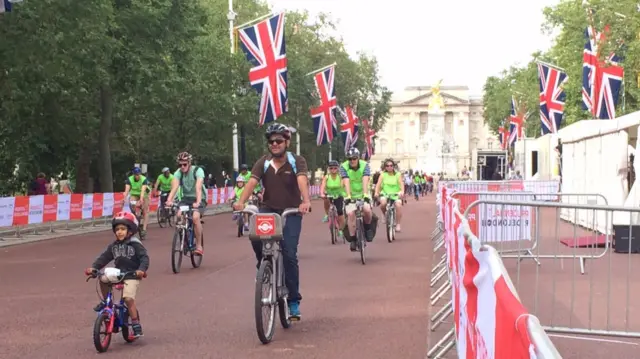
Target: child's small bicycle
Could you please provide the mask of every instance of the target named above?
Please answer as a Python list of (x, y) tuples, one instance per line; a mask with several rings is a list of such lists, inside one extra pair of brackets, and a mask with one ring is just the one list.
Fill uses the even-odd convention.
[[(94, 345), (97, 351), (102, 353), (107, 351), (109, 347), (113, 333), (121, 332), (123, 338), (128, 344), (133, 342), (138, 338), (133, 335), (133, 331), (128, 309), (121, 295), (120, 303), (115, 303), (113, 299), (113, 288), (121, 292), (124, 287), (123, 280), (137, 278), (135, 272), (122, 272), (116, 268), (106, 268), (103, 270), (94, 272), (87, 278), (87, 282), (93, 278), (98, 278), (102, 277), (108, 280), (108, 290), (107, 295), (104, 299), (104, 306), (98, 313), (94, 324), (93, 333), (93, 339)], [(138, 317), (141, 315), (138, 310)]]

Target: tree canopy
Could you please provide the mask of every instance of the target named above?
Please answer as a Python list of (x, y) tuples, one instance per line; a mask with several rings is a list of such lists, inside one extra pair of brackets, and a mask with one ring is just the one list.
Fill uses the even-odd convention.
[[(258, 128), (258, 96), (248, 85), (249, 64), (240, 50), (230, 54), (226, 0), (181, 1), (177, 0), (114, 1), (27, 0), (13, 6), (13, 12), (0, 15), (0, 116), (0, 179), (0, 192), (5, 195), (21, 190), (38, 171), (53, 175), (63, 172), (75, 179), (77, 192), (122, 190), (125, 173), (136, 163), (148, 163), (150, 175), (154, 176), (165, 166), (174, 167), (176, 153), (185, 150), (192, 152), (198, 163), (211, 173), (232, 170), (232, 125), (235, 121), (244, 131), (248, 164), (253, 163), (266, 149), (262, 135), (264, 128)], [(355, 59), (349, 56), (342, 41), (334, 36), (335, 23), (328, 15), (312, 17), (307, 12), (286, 12), (289, 112), (279, 120), (297, 127), (301, 135), (301, 151), (314, 169), (326, 162), (329, 146), (316, 147), (309, 108), (315, 106), (313, 78), (304, 74), (336, 61), (336, 94), (341, 105), (357, 104), (358, 115), (365, 116), (375, 107), (377, 129), (383, 125), (388, 114), (391, 93), (380, 83), (376, 58), (361, 52)], [(271, 12), (261, 0), (236, 0), (237, 25)], [(335, 157), (339, 146), (333, 146)]]
[(601, 45), (600, 60), (604, 61), (608, 54), (614, 51), (621, 57), (625, 73), (623, 87), (620, 92), (616, 113), (617, 117), (640, 109), (640, 92), (638, 80), (638, 74), (640, 67), (640, 14), (637, 1), (625, 0), (612, 1), (596, 0), (562, 0), (558, 5), (543, 9), (545, 20), (540, 29), (548, 34), (556, 34), (553, 45), (548, 51), (534, 53), (530, 62), (523, 66), (513, 66), (505, 70), (498, 76), (489, 77), (484, 86), (484, 116), (491, 129), (497, 133), (497, 129), (510, 112), (510, 103), (512, 94), (532, 112), (526, 124), (527, 135), (534, 136), (540, 134), (539, 100), (540, 94), (538, 80), (536, 60), (540, 60), (557, 66), (565, 70), (568, 76), (568, 80), (564, 87), (566, 95), (564, 116), (561, 127), (585, 119), (591, 119), (591, 114), (582, 108), (582, 77), (583, 51), (585, 44), (584, 32), (587, 26), (594, 26), (597, 31), (604, 31), (606, 25), (609, 29), (605, 42)]

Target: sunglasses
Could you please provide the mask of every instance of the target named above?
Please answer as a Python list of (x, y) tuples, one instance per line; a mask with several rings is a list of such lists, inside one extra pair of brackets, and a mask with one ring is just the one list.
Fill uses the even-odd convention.
[(394, 167), (394, 165), (392, 164), (386, 164), (385, 167), (387, 168)]
[(189, 163), (180, 163), (179, 166), (184, 168), (189, 166)]
[(339, 168), (337, 167), (329, 167), (330, 170), (336, 170)]
[(353, 157), (355, 158), (349, 158), (350, 161), (358, 160), (358, 157)]
[(271, 139), (266, 142), (269, 142), (267, 143), (272, 145), (275, 144), (279, 145), (285, 142), (285, 140), (281, 138), (277, 138), (275, 139)]

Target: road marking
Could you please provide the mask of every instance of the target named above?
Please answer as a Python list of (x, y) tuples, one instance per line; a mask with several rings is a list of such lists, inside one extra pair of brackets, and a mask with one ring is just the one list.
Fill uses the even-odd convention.
[(637, 343), (626, 341), (615, 340), (598, 338), (583, 337), (577, 336), (562, 335), (554, 334), (546, 334), (550, 337), (555, 337), (569, 339), (573, 339), (589, 341), (604, 342), (608, 343), (623, 344), (638, 346), (639, 344)]

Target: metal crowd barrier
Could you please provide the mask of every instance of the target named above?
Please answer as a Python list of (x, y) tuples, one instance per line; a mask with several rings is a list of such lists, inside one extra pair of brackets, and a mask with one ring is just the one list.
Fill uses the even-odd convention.
[[(503, 258), (515, 258), (519, 260), (507, 262), (507, 269), (515, 274), (516, 290), (523, 299), (523, 303), (542, 323), (545, 330), (550, 332), (621, 337), (640, 338), (640, 319), (634, 320), (640, 311), (635, 294), (640, 292), (640, 281), (634, 281), (634, 274), (640, 270), (640, 256), (632, 256), (633, 237), (639, 238), (632, 225), (640, 212), (640, 208), (633, 208), (603, 205), (574, 204), (534, 201), (505, 201), (482, 199), (470, 204), (464, 212), (465, 219), (476, 207), (478, 214), (496, 206), (505, 207), (530, 208), (535, 215), (535, 225), (530, 227), (537, 246), (530, 252), (502, 255)], [(578, 225), (560, 220), (560, 211), (587, 211), (594, 224), (603, 219), (605, 227), (610, 228), (615, 214), (616, 221), (625, 216), (629, 221), (616, 229), (627, 233), (618, 235), (618, 250), (625, 253), (615, 253), (612, 246), (613, 234), (600, 234), (584, 235), (587, 231)], [(585, 276), (584, 259), (604, 259), (591, 262), (590, 269)], [(581, 248), (567, 246), (560, 241), (583, 242)], [(521, 260), (529, 258), (536, 260), (544, 265), (532, 265)], [(439, 235), (435, 235), (434, 240), (439, 241)], [(438, 318), (432, 320), (439, 324)], [(432, 295), (432, 302), (437, 298)]]

